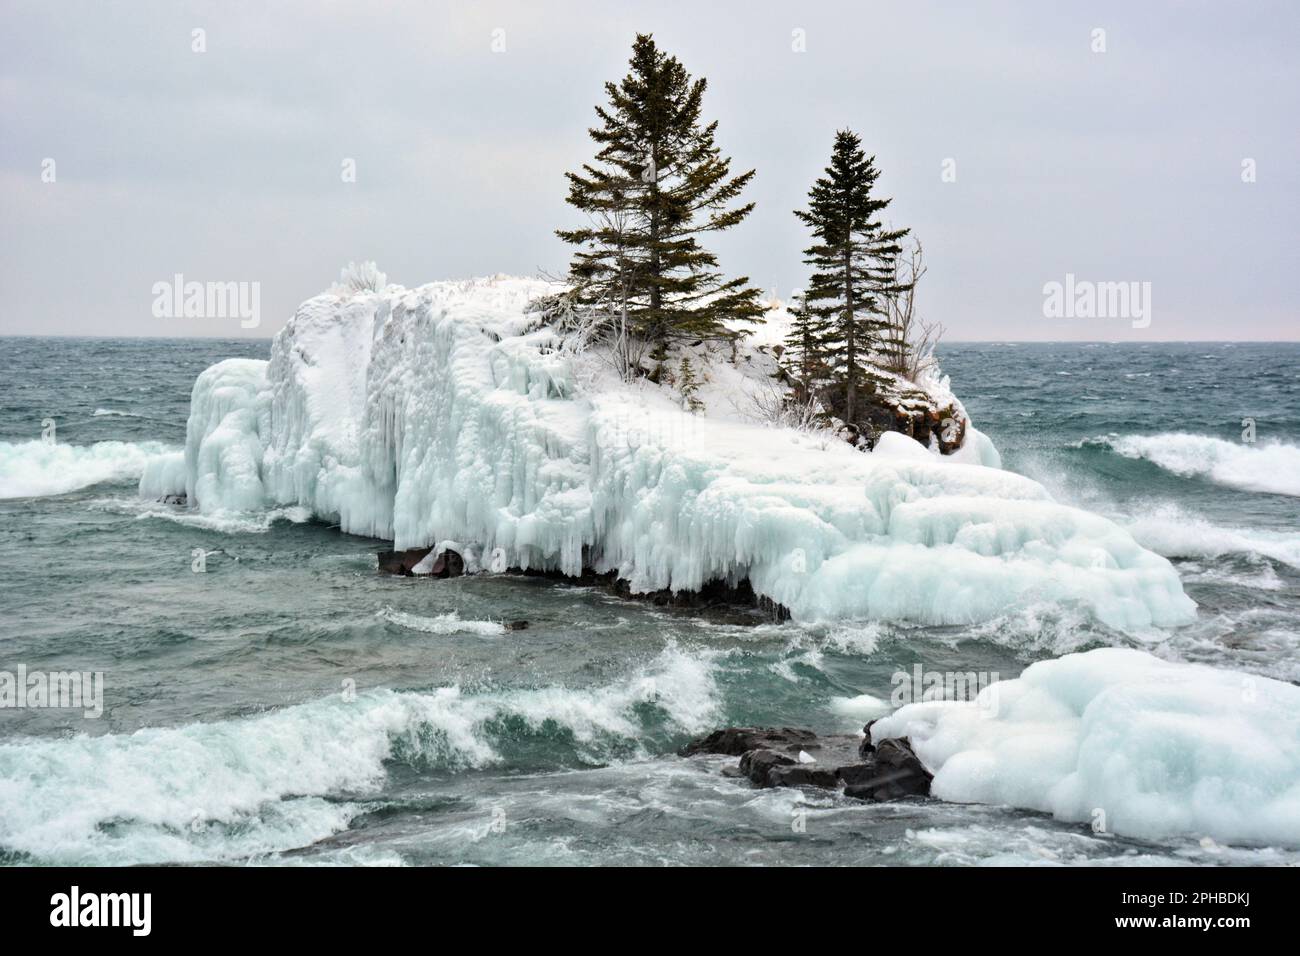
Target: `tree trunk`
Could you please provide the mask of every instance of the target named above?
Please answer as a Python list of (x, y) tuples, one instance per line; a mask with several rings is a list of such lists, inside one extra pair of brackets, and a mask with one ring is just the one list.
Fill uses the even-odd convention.
[(856, 383), (855, 379), (856, 353), (854, 310), (850, 249), (846, 242), (843, 258), (844, 262), (844, 277), (846, 309), (845, 313), (846, 351), (847, 366), (846, 371), (847, 382), (846, 401), (846, 423), (854, 425), (856, 398)]
[(650, 217), (650, 273), (651, 279), (649, 303), (652, 325), (652, 332), (661, 354), (666, 352), (666, 329), (660, 312), (662, 305), (662, 292), (660, 287), (661, 273), (661, 261), (659, 245), (659, 206), (658, 173), (655, 153), (652, 148), (650, 155), (650, 167), (654, 172), (654, 178), (650, 185), (650, 200), (651, 204)]

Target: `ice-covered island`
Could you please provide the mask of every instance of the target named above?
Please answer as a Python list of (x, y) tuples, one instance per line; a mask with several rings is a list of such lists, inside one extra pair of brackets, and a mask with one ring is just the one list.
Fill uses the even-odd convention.
[[(325, 294), (306, 301), (273, 341), (270, 361), (231, 359), (212, 366), (194, 384), (185, 451), (151, 461), (139, 486), (145, 496), (185, 495), (190, 507), (209, 514), (292, 506), (339, 525), (344, 532), (393, 540), (395, 548), (454, 549), (472, 570), (541, 569), (569, 575), (615, 572), (633, 592), (697, 590), (709, 582), (748, 583), (756, 596), (787, 609), (796, 621), (876, 617), (945, 625), (982, 621), (1029, 599), (1077, 603), (1114, 628), (1132, 629), (1186, 623), (1195, 613), (1173, 567), (1105, 518), (1055, 502), (1037, 482), (1000, 469), (994, 445), (973, 424), (934, 366), (918, 384), (892, 380), (879, 401), (896, 411), (896, 426), (926, 431), (926, 443), (886, 429), (868, 452), (844, 440), (834, 427), (790, 422), (777, 353), (788, 313), (774, 302), (764, 323), (726, 349), (704, 343), (675, 347), (660, 377), (623, 381), (601, 347), (559, 330), (531, 306), (554, 289), (540, 280), (497, 277)], [(961, 442), (941, 454), (939, 431), (945, 420)], [(684, 392), (682, 368), (694, 381)]]
[[(887, 381), (876, 389), (887, 427), (871, 443), (845, 441), (842, 430), (793, 418), (777, 355), (790, 314), (770, 302), (765, 321), (730, 345), (682, 343), (662, 362), (663, 374), (624, 381), (603, 346), (559, 327), (535, 306), (556, 290), (544, 280), (499, 277), (404, 287), (338, 288), (306, 301), (274, 340), (269, 361), (228, 359), (204, 371), (194, 384), (185, 450), (150, 460), (139, 486), (142, 496), (185, 496), (186, 507), (211, 515), (289, 506), (334, 523), (347, 533), (391, 539), (397, 547), (457, 551), (470, 573), (536, 568), (574, 577), (585, 571), (615, 574), (632, 592), (697, 590), (710, 582), (741, 583), (800, 622), (880, 618), (946, 625), (979, 622), (1032, 600), (1075, 605), (1116, 629), (1134, 632), (1189, 623), (1196, 614), (1173, 566), (1105, 518), (1054, 501), (1040, 484), (1007, 470), (934, 366), (916, 382)], [(953, 702), (908, 704), (878, 724), (892, 735), (909, 736), (944, 800), (1008, 803), (1087, 823), (1102, 812), (1111, 832), (1140, 836), (1183, 832), (1223, 840), (1300, 846), (1300, 688), (1269, 679), (1158, 660), (1140, 651), (1103, 649), (1031, 666), (1018, 680), (998, 683), (999, 708)]]

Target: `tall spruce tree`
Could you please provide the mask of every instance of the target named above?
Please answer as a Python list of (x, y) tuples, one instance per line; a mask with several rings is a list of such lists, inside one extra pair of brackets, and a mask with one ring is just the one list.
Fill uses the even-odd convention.
[(610, 104), (595, 108), (601, 124), (588, 132), (601, 147), (593, 163), (566, 174), (570, 184), (569, 203), (590, 216), (590, 227), (556, 231), (560, 238), (579, 247), (570, 266), (574, 302), (581, 308), (598, 311), (649, 342), (661, 359), (674, 339), (728, 337), (727, 320), (756, 320), (763, 312), (746, 277), (727, 279), (718, 271), (716, 256), (700, 245), (700, 235), (734, 227), (752, 211), (754, 204), (733, 205), (755, 171), (730, 175), (730, 162), (714, 143), (716, 122), (701, 126), (700, 109), (707, 81), (691, 78), (678, 60), (660, 51), (650, 35), (636, 36), (628, 75), (619, 83), (605, 83)]
[(804, 296), (803, 311), (813, 320), (820, 320), (828, 326), (821, 347), (835, 385), (844, 389), (844, 420), (855, 425), (859, 387), (865, 382), (865, 359), (879, 348), (887, 325), (887, 298), (902, 290), (896, 281), (895, 261), (901, 249), (897, 242), (910, 230), (887, 230), (877, 216), (892, 200), (873, 198), (872, 191), (879, 174), (872, 157), (865, 157), (859, 136), (845, 129), (836, 134), (830, 165), (809, 191), (808, 209), (794, 213), (813, 231), (814, 244), (805, 250), (805, 263), (815, 268)]

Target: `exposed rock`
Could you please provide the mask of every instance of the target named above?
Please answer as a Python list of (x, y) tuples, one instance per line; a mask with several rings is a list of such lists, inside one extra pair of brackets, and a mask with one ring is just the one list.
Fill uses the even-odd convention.
[(876, 720), (872, 720), (864, 725), (863, 730), (864, 736), (859, 745), (859, 755), (865, 759), (869, 759), (876, 749), (872, 741), (871, 730), (872, 726), (876, 723)]
[(800, 765), (790, 756), (771, 750), (761, 749), (747, 752), (741, 756), (739, 768), (752, 782), (761, 787), (771, 786), (768, 773), (779, 768), (799, 769)]
[(186, 492), (177, 494), (165, 494), (157, 500), (163, 504), (181, 506), (186, 506), (188, 501)]
[(715, 580), (707, 582), (698, 590), (682, 590), (674, 591), (667, 589), (633, 594), (629, 582), (613, 573), (601, 577), (614, 592), (622, 597), (649, 601), (660, 607), (673, 607), (697, 610), (711, 610), (730, 607), (755, 607), (769, 620), (779, 623), (790, 619), (791, 615), (789, 609), (765, 596), (756, 595), (747, 579), (741, 581), (734, 586), (725, 581)]
[(835, 789), (840, 785), (836, 770), (820, 767), (815, 764), (796, 764), (789, 766), (777, 766), (769, 770), (765, 781), (762, 785), (770, 787), (812, 786), (827, 789)]
[(529, 628), (529, 622), (525, 620), (517, 620), (508, 622), (503, 625), (506, 630), (523, 630)]
[(864, 779), (860, 778), (845, 788), (845, 796), (874, 800), (890, 800), (908, 796), (929, 796), (932, 777), (916, 756), (908, 738), (888, 738), (877, 744), (873, 757), (874, 775)]
[(447, 549), (437, 554), (432, 560), (428, 560), (433, 551), (432, 547), (406, 549), (401, 551), (383, 551), (378, 553), (378, 570), (383, 573), (406, 576), (419, 576), (428, 575), (439, 578), (459, 577), (465, 573), (465, 563), (463, 557), (457, 552)]
[(811, 731), (788, 728), (746, 728), (728, 727), (688, 743), (680, 752), (685, 756), (702, 753), (740, 756), (749, 751), (760, 750), (775, 750), (797, 755), (800, 750), (812, 752), (820, 748), (817, 736)]
[(820, 738), (811, 731), (791, 728), (725, 728), (686, 744), (681, 755), (712, 754), (740, 757), (738, 766), (723, 768), (727, 777), (745, 777), (758, 787), (810, 786), (834, 790), (843, 786), (846, 796), (869, 800), (889, 800), (912, 796), (928, 796), (932, 776), (916, 757), (907, 738), (889, 738), (873, 744), (868, 723), (864, 740), (848, 735), (832, 735)]
[(886, 431), (898, 431), (927, 446), (933, 441), (942, 454), (950, 454), (962, 446), (968, 422), (966, 417), (955, 404), (943, 404), (924, 389), (902, 377), (879, 368), (867, 369), (857, 395), (853, 421), (847, 421), (846, 395), (839, 389), (818, 389), (818, 398), (831, 414), (841, 422), (841, 435), (854, 446), (872, 448), (879, 436)]
[(464, 559), (458, 552), (448, 549), (437, 555), (430, 569), (430, 573), (433, 577), (442, 578), (458, 577), (463, 575), (465, 570)]
[(425, 548), (413, 548), (400, 551), (382, 551), (378, 553), (378, 570), (383, 573), (407, 576), (412, 576), (413, 568), (433, 550), (430, 546)]

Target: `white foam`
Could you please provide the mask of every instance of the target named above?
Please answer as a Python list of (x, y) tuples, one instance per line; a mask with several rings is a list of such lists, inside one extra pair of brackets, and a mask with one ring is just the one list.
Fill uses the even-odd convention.
[(254, 512), (236, 512), (216, 511), (204, 513), (173, 506), (159, 506), (150, 495), (149, 500), (115, 498), (94, 500), (88, 504), (93, 509), (134, 516), (138, 520), (162, 520), (185, 526), (225, 534), (260, 534), (268, 532), (274, 525), (282, 521), (298, 524), (309, 522), (313, 517), (309, 510), (300, 506), (280, 507)]
[(883, 716), (891, 711), (889, 702), (865, 693), (852, 697), (831, 697), (830, 708), (835, 714), (846, 718), (855, 725), (856, 730), (866, 722)]
[(1290, 532), (1220, 526), (1189, 513), (1175, 504), (1165, 503), (1147, 509), (1124, 523), (1127, 529), (1141, 545), (1168, 557), (1189, 558), (1215, 558), (1228, 554), (1259, 555), (1300, 569), (1300, 532)]
[(1232, 442), (1208, 436), (1188, 433), (1163, 433), (1152, 435), (1132, 435), (1101, 440), (1119, 454), (1134, 459), (1145, 459), (1177, 475), (1203, 477), (1224, 486), (1250, 491), (1300, 496), (1300, 447), (1275, 440), (1264, 440), (1256, 443)]
[(402, 627), (426, 633), (439, 634), (472, 633), (487, 636), (499, 635), (505, 632), (505, 626), (501, 622), (472, 620), (462, 620), (455, 611), (431, 617), (420, 616), (398, 611), (391, 608), (385, 608), (376, 613), (378, 617)]
[(1062, 820), (1090, 824), (1121, 835), (1158, 839), (1173, 835), (1208, 836), (1219, 842), (1300, 847), (1300, 686), (1234, 671), (1164, 661), (1138, 650), (1105, 648), (1032, 664), (1017, 679), (989, 685), (974, 702), (937, 701), (907, 705), (873, 726), (872, 739), (908, 735), (920, 759), (935, 775), (931, 793), (948, 801), (1010, 805), (1050, 813)]
[(173, 452), (168, 446), (156, 441), (139, 442), (105, 441), (85, 446), (36, 439), (19, 443), (0, 442), (0, 499), (54, 496), (103, 483), (138, 480), (152, 457)]
[(355, 802), (383, 786), (388, 761), (432, 763), (451, 769), (486, 766), (498, 761), (496, 742), (508, 717), (536, 732), (563, 731), (583, 759), (608, 763), (602, 739), (636, 743), (642, 738), (645, 707), (654, 712), (647, 726), (663, 723), (677, 731), (700, 733), (718, 720), (711, 654), (689, 654), (670, 646), (651, 662), (612, 684), (588, 689), (549, 687), (468, 694), (453, 686), (422, 693), (377, 690), (346, 699), (342, 694), (249, 718), (90, 737), (9, 739), (0, 743), (0, 848), (32, 854), (39, 862), (128, 863), (235, 859), (309, 844), (339, 830), (364, 807)]

